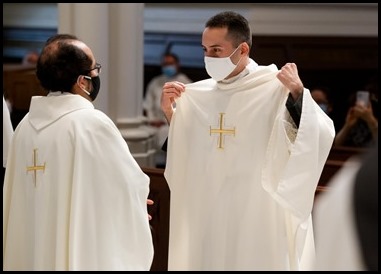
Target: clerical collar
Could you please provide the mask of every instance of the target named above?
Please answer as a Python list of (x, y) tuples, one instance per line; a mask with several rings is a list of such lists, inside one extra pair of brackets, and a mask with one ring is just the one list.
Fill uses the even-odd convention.
[(67, 94), (71, 94), (71, 93), (59, 91), (49, 91), (48, 95), (46, 96), (58, 96)]
[(258, 66), (258, 65), (254, 60), (250, 58), (249, 60), (249, 64), (247, 65), (243, 71), (242, 71), (237, 75), (228, 79), (225, 79), (218, 82), (222, 83), (227, 84), (234, 82), (239, 79), (240, 79), (244, 77), (250, 73), (255, 71)]

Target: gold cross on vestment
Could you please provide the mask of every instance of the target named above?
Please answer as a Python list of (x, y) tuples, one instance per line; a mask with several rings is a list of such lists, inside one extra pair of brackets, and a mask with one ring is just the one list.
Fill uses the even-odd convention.
[(218, 147), (219, 149), (223, 149), (224, 148), (222, 142), (223, 134), (233, 134), (234, 137), (235, 135), (235, 128), (231, 129), (227, 129), (223, 128), (223, 118), (225, 113), (220, 113), (219, 126), (219, 128), (216, 128), (212, 129), (211, 125), (210, 128), (210, 135), (213, 134), (219, 134), (218, 143)]
[(33, 166), (31, 166), (27, 167), (27, 172), (32, 171), (34, 172), (34, 182), (36, 188), (36, 173), (38, 170), (42, 170), (44, 173), (45, 167), (45, 161), (43, 165), (37, 165), (37, 149), (34, 149), (33, 152)]

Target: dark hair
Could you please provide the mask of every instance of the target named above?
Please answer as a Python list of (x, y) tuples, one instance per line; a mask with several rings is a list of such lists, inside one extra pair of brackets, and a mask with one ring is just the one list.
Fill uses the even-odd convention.
[(332, 94), (331, 93), (331, 89), (329, 87), (320, 85), (317, 85), (310, 88), (310, 92), (313, 93), (313, 92), (318, 90), (324, 93), (328, 101), (332, 103), (332, 97), (331, 99)]
[(91, 67), (92, 61), (87, 54), (73, 43), (75, 41), (80, 41), (76, 36), (68, 34), (58, 34), (51, 37), (46, 41), (38, 60), (36, 74), (43, 88), (44, 88), (48, 91), (52, 91), (71, 92), (72, 87), (76, 82), (79, 75), (83, 75)]
[(162, 59), (163, 61), (165, 57), (171, 57), (176, 61), (174, 62), (179, 63), (179, 59), (178, 55), (174, 54), (176, 53), (169, 52), (165, 52), (162, 57)]
[(80, 41), (79, 40), (75, 35), (69, 34), (57, 34), (53, 36), (52, 36), (46, 40), (45, 46), (56, 41), (63, 40), (76, 40)]
[(252, 35), (249, 24), (246, 18), (239, 14), (235, 12), (231, 11), (227, 11), (216, 14), (212, 17), (206, 22), (205, 27), (208, 28), (227, 28), (228, 32), (228, 37), (232, 40), (235, 47), (238, 47), (240, 43), (245, 42), (249, 45), (250, 49), (252, 45)]

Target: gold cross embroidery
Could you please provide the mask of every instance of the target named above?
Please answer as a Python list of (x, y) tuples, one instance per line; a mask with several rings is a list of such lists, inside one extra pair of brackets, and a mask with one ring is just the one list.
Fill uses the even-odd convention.
[(218, 144), (218, 148), (220, 149), (224, 149), (223, 148), (222, 142), (223, 134), (233, 134), (234, 137), (235, 135), (235, 127), (232, 129), (227, 129), (223, 128), (223, 117), (225, 113), (220, 113), (219, 126), (219, 128), (216, 128), (212, 129), (211, 125), (210, 128), (210, 135), (213, 134), (219, 134)]
[(37, 165), (37, 149), (34, 149), (33, 152), (33, 166), (31, 166), (27, 167), (27, 172), (32, 171), (34, 172), (34, 184), (36, 188), (36, 172), (39, 170), (45, 171), (45, 161), (44, 163), (41, 167), (41, 165)]

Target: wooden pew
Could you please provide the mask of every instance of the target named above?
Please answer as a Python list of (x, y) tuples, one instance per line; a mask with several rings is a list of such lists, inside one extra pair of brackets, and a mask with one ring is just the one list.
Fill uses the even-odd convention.
[(47, 93), (41, 86), (37, 78), (36, 73), (36, 69), (35, 65), (9, 64), (3, 64), (3, 90), (11, 102), (13, 107), (18, 109), (27, 110), (29, 109), (30, 101), (32, 96), (37, 95), (46, 95)]
[(345, 146), (333, 146), (330, 151), (328, 158), (328, 160), (343, 161), (345, 161), (351, 157), (355, 155), (358, 155), (364, 153), (366, 150), (366, 148), (351, 147)]
[(333, 175), (342, 167), (345, 162), (346, 161), (340, 160), (336, 160), (328, 159), (325, 164), (323, 168), (321, 176), (319, 180), (318, 186), (326, 186), (329, 182)]
[(169, 234), (169, 221), (170, 199), (170, 191), (167, 183), (164, 177), (164, 169), (142, 167), (142, 169), (150, 178), (150, 191), (149, 198), (155, 201), (153, 205), (148, 206), (148, 213), (152, 216), (152, 220), (150, 221), (154, 247), (154, 259), (151, 267), (151, 271), (167, 271), (168, 265), (168, 256)]
[(343, 165), (348, 159), (356, 155), (360, 155), (366, 152), (366, 148), (360, 148), (340, 146), (333, 146), (331, 149), (321, 175), (318, 185), (321, 186), (326, 186), (330, 180), (335, 174)]
[(12, 124), (15, 129), (17, 125), (29, 110), (30, 103), (32, 96), (39, 95), (46, 95), (47, 93), (41, 86), (35, 72), (37, 71), (35, 65), (11, 64), (3, 64), (3, 89), (4, 97), (10, 101), (12, 107), (11, 116)]

